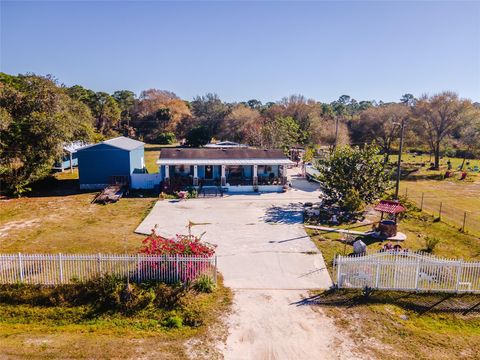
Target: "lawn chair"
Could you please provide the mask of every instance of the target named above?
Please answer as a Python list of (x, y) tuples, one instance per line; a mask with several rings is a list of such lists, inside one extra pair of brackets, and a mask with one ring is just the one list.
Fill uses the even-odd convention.
[(467, 176), (467, 172), (463, 171), (465, 172), (462, 172), (460, 177), (459, 180), (464, 180)]

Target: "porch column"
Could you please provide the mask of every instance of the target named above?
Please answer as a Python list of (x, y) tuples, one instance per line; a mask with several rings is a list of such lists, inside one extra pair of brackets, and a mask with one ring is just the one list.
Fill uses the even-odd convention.
[(196, 165), (194, 165), (193, 170), (193, 186), (198, 186), (198, 166)]
[(221, 165), (221, 186), (226, 186), (226, 165)]
[(285, 165), (281, 165), (282, 184), (283, 185), (287, 184), (287, 166)]
[[(69, 152), (70, 166), (70, 172), (73, 173), (73, 159), (72, 152)], [(63, 164), (62, 167), (63, 169)]]
[(170, 177), (169, 170), (169, 165), (165, 165), (165, 176), (164, 180), (167, 185), (169, 185), (170, 180), (169, 177)]
[(258, 185), (258, 165), (253, 165), (253, 185), (256, 186)]

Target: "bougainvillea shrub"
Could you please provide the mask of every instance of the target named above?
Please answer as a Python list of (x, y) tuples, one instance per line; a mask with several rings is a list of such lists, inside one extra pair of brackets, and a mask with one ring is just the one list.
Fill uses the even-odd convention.
[(203, 274), (212, 272), (212, 265), (207, 259), (211, 258), (215, 253), (216, 246), (202, 241), (196, 235), (183, 235), (177, 234), (175, 238), (169, 239), (158, 235), (152, 230), (152, 234), (143, 240), (143, 246), (140, 252), (147, 255), (154, 255), (165, 256), (166, 259), (161, 261), (144, 261), (142, 265), (143, 269), (147, 274), (159, 272), (163, 275), (162, 278), (167, 278), (173, 281), (187, 282), (194, 280)]
[(156, 234), (154, 230), (153, 233), (143, 240), (144, 246), (141, 251), (142, 253), (152, 255), (187, 255), (211, 257), (215, 254), (215, 246), (206, 242), (202, 242), (196, 235), (183, 235), (177, 234), (176, 238), (170, 239), (165, 238)]

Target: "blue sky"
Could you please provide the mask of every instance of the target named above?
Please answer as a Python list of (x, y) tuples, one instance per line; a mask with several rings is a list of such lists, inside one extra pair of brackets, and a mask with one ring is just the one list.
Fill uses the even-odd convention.
[(15, 2), (1, 1), (1, 70), (11, 74), (34, 72), (38, 74), (52, 74), (67, 85), (79, 84), (97, 91), (112, 92), (119, 89), (129, 89), (136, 92), (153, 87), (173, 91), (183, 98), (191, 99), (196, 95), (215, 92), (225, 101), (241, 101), (254, 98), (264, 101), (276, 101), (287, 95), (299, 93), (321, 101), (331, 101), (346, 93), (359, 100), (375, 100), (394, 101), (407, 92), (417, 95), (451, 89), (463, 96), (480, 102), (480, 2), (264, 2), (139, 2), (106, 1), (102, 2)]

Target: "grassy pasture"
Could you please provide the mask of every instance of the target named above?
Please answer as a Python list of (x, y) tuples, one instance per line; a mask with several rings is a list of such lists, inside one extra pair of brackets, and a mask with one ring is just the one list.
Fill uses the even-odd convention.
[[(402, 179), (400, 187), (400, 194), (404, 195), (421, 207), (423, 195), (423, 209), (437, 218), (440, 214), (440, 205), (442, 220), (458, 228), (463, 226), (464, 215), (466, 218), (465, 230), (480, 237), (480, 172), (469, 171), (466, 164), (467, 178), (459, 181), (461, 172), (456, 169), (462, 164), (463, 159), (442, 157), (439, 170), (429, 170), (429, 155), (415, 155), (408, 153), (402, 156)], [(448, 170), (447, 163), (449, 159), (452, 164), (453, 176), (444, 180), (444, 174)], [(480, 160), (467, 160), (471, 170), (476, 166), (480, 167)], [(390, 161), (395, 163), (397, 156), (392, 156)]]

